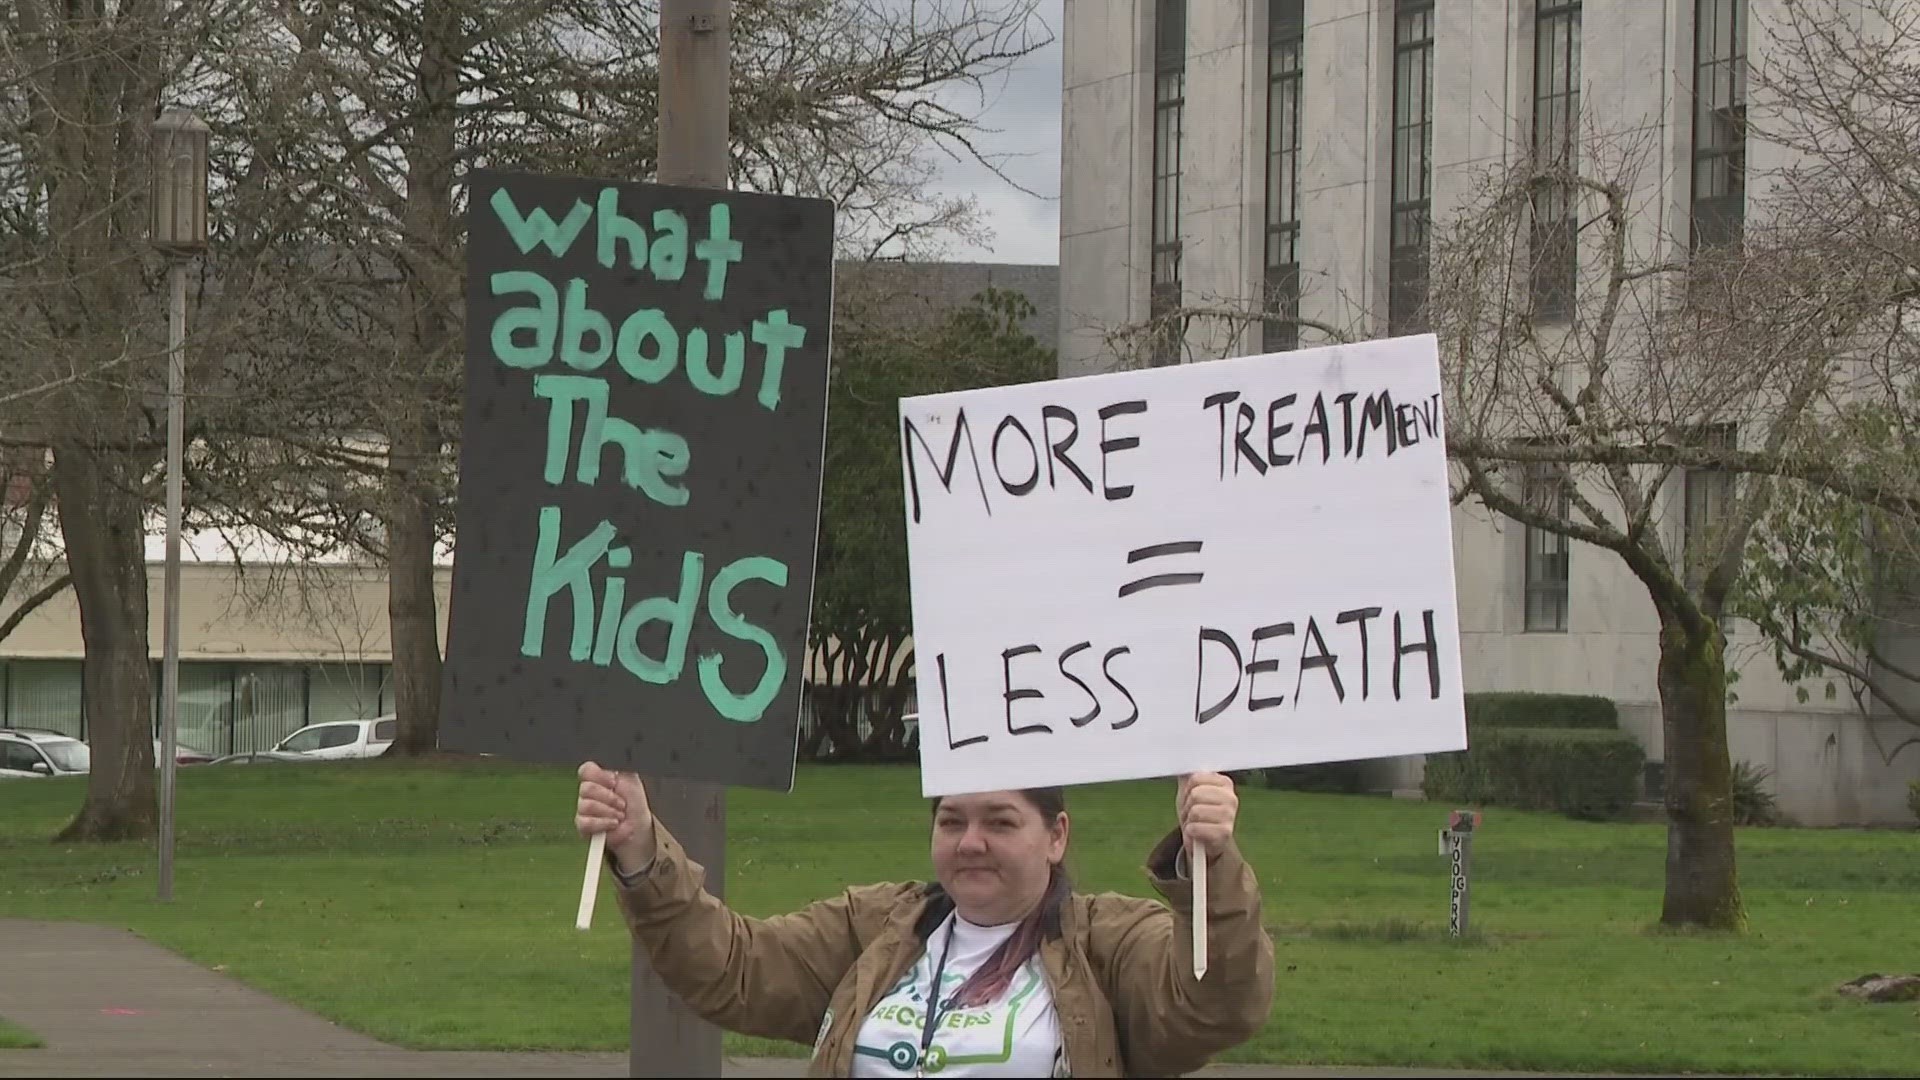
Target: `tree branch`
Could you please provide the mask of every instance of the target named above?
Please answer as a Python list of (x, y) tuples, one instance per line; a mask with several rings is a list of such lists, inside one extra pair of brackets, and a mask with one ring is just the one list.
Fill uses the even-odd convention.
[(1780, 646), (1795, 656), (1842, 675), (1864, 687), (1902, 722), (1920, 727), (1920, 713), (1897, 700), (1891, 690), (1867, 668), (1815, 649), (1803, 643), (1797, 635), (1782, 634), (1776, 638)]
[(24, 510), (24, 519), (13, 550), (9, 554), (4, 565), (0, 567), (0, 596), (9, 593), (38, 543), (46, 509), (50, 500), (50, 484), (36, 476), (31, 498)]
[(63, 574), (22, 601), (0, 624), (0, 640), (4, 640), (33, 612), (57, 596), (71, 584), (70, 574)]

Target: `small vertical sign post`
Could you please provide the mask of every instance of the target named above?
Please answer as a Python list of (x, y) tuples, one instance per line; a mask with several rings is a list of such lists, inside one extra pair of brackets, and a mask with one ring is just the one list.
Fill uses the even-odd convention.
[(1458, 939), (1468, 928), (1470, 894), (1469, 873), (1473, 835), (1482, 818), (1481, 812), (1456, 810), (1450, 813), (1448, 827), (1440, 832), (1440, 853), (1450, 860), (1450, 906), (1449, 935)]

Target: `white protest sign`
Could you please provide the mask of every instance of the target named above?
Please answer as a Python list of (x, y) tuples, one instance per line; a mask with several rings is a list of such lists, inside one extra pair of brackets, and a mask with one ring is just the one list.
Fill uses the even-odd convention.
[(1437, 339), (1427, 335), (903, 399), (901, 411), (923, 782), (926, 796), (1460, 750), (1466, 743)]

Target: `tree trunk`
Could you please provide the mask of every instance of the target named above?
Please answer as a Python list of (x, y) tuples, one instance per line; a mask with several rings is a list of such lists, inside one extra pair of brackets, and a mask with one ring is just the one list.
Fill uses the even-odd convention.
[(1680, 618), (1663, 611), (1658, 674), (1665, 743), (1666, 781), (1665, 800), (1669, 826), (1662, 924), (1732, 930), (1744, 929), (1745, 917), (1737, 880), (1726, 709), (1726, 675), (1723, 638), (1717, 622), (1703, 615), (1692, 632)]
[(389, 530), (389, 615), (397, 721), (396, 739), (389, 754), (431, 753), (437, 746), (441, 691), (442, 659), (439, 642), (434, 557), (435, 541), (435, 508), (430, 486), (417, 474), (428, 467), (435, 448), (419, 448), (416, 436), (402, 432), (392, 445), (391, 459), (398, 475), (391, 478), (393, 504)]
[(142, 502), (129, 493), (123, 452), (63, 447), (55, 451), (51, 474), (84, 641), (83, 689), (91, 757), (87, 794), (79, 815), (57, 836), (61, 840), (124, 840), (155, 836), (158, 812), (153, 749), (153, 696), (148, 640), (148, 601)]
[(389, 537), (389, 605), (399, 730), (392, 753), (423, 753), (437, 747), (442, 668), (435, 592), (436, 468), (443, 446), (436, 420), (457, 380), (442, 374), (459, 370), (461, 341), (451, 307), (458, 294), (459, 226), (452, 209), (462, 39), (461, 10), (457, 3), (431, 2), (421, 6), (421, 57), (414, 77), (418, 108), (409, 148), (405, 216), (408, 271), (405, 306), (413, 349), (406, 362), (416, 366), (411, 378), (404, 377), (398, 422), (390, 435), (390, 458), (396, 469)]
[(814, 686), (811, 682), (802, 681), (802, 721), (797, 733), (796, 760), (804, 762), (810, 760), (814, 748), (817, 744), (819, 735), (818, 723), (812, 719), (816, 706)]
[[(908, 693), (912, 686), (911, 678), (904, 672), (911, 669), (911, 662), (901, 664), (902, 653), (911, 651), (905, 631), (891, 631), (887, 635), (880, 662), (871, 672), (871, 684), (866, 693), (872, 727), (866, 746), (869, 758), (879, 761), (908, 761), (913, 757), (904, 717)], [(896, 677), (896, 669), (903, 670)]]

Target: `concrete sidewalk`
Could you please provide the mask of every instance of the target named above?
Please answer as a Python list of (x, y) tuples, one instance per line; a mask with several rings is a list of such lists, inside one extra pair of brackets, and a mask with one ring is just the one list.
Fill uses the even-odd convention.
[[(627, 1077), (627, 1053), (513, 1053), (408, 1051), (360, 1035), (204, 968), (125, 931), (86, 924), (0, 920), (0, 1015), (45, 1040), (44, 1050), (0, 1050), (0, 1077), (90, 1076), (409, 1077), (452, 1076)], [(1452, 1073), (1413, 1069), (1342, 1069), (1217, 1066), (1199, 1075), (1229, 1078), (1367, 1076), (1524, 1076), (1518, 1073)], [(804, 1060), (729, 1059), (724, 1075), (736, 1077), (788, 1077), (804, 1075)]]

